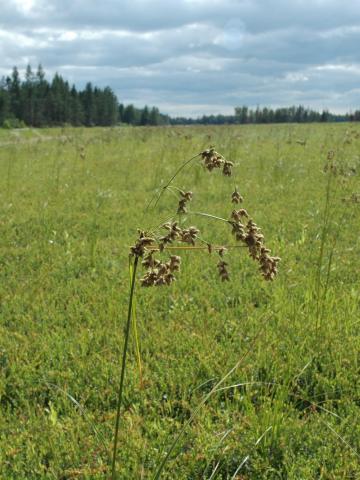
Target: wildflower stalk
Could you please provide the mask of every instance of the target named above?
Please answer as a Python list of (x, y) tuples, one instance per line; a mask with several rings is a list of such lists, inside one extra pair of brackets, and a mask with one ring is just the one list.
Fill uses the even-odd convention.
[(133, 300), (135, 288), (135, 281), (138, 262), (138, 256), (135, 256), (134, 263), (133, 263), (128, 308), (127, 323), (126, 323), (124, 344), (122, 356), (122, 361), (120, 381), (119, 386), (117, 400), (117, 408), (115, 428), (113, 450), (112, 460), (111, 479), (116, 480), (116, 463), (117, 451), (118, 439), (120, 420), (120, 415), (122, 402), (124, 382), (125, 374), (126, 360), (128, 347), (128, 343), (130, 334), (130, 328), (132, 316)]
[[(140, 386), (143, 387), (143, 383), (142, 366), (140, 348), (139, 343), (139, 339), (137, 325), (136, 308), (136, 304), (135, 299), (133, 296), (132, 316), (132, 320), (134, 336), (135, 347), (137, 360), (139, 371), (140, 382)], [(131, 258), (129, 258), (129, 265), (130, 285), (130, 289), (131, 287), (133, 272), (133, 267), (131, 262)]]
[(210, 214), (202, 212), (189, 212), (190, 215), (196, 215), (205, 217), (210, 218), (217, 220), (224, 221), (222, 222), (230, 223), (229, 220), (223, 219), (225, 218), (220, 217)]
[[(210, 247), (206, 246), (189, 246), (177, 245), (175, 246), (168, 246), (167, 245), (166, 250), (184, 250), (189, 251), (193, 250), (197, 251), (198, 250), (204, 250), (208, 251)], [(218, 251), (224, 249), (224, 248), (229, 249), (247, 248), (246, 245), (229, 245), (223, 246), (225, 245), (217, 246), (211, 246), (213, 251)], [(152, 246), (148, 247), (149, 252), (150, 251), (154, 251), (154, 252), (158, 251), (158, 247), (157, 246), (151, 247)]]
[[(202, 153), (198, 153), (186, 161), (180, 166), (167, 183), (161, 190), (156, 200), (153, 208), (155, 208), (157, 205), (164, 192), (171, 184), (180, 172), (190, 163)], [(152, 203), (154, 199), (154, 197), (153, 197), (148, 204), (145, 210), (146, 211), (148, 210)]]
[(321, 278), (322, 268), (325, 251), (325, 245), (327, 237), (329, 224), (330, 210), (330, 201), (331, 187), (333, 175), (331, 171), (329, 171), (328, 176), (326, 188), (326, 196), (323, 217), (323, 222), (321, 234), (319, 255), (317, 264), (316, 281), (315, 287), (316, 289), (316, 326), (318, 331), (320, 327), (321, 307), (321, 299), (320, 299), (322, 283)]
[[(192, 251), (201, 250), (206, 250), (211, 254), (214, 250), (221, 256), (217, 264), (218, 273), (222, 281), (229, 281), (228, 263), (223, 258), (227, 250), (225, 246), (215, 246), (199, 237), (200, 230), (195, 226), (185, 226), (183, 220), (182, 214), (198, 216), (228, 224), (232, 229), (232, 233), (240, 244), (229, 248), (247, 248), (252, 259), (258, 262), (261, 274), (265, 280), (273, 280), (277, 273), (277, 265), (281, 258), (270, 256), (270, 250), (265, 247), (264, 240), (261, 230), (249, 215), (245, 209), (233, 210), (229, 220), (209, 213), (187, 211), (188, 204), (192, 199), (194, 192), (181, 190), (171, 184), (180, 172), (197, 157), (201, 156), (203, 167), (210, 172), (216, 169), (222, 169), (223, 175), (228, 177), (232, 175), (233, 163), (227, 160), (212, 147), (185, 161), (151, 200), (146, 210), (154, 203), (155, 208), (163, 194), (167, 190), (174, 194), (174, 190), (179, 192), (177, 209), (178, 221), (174, 221), (174, 216), (167, 222), (161, 224), (156, 230), (138, 230), (138, 238), (130, 248), (130, 256), (135, 257), (132, 268), (128, 316), (126, 328), (117, 409), (112, 468), (112, 480), (116, 480), (116, 460), (120, 415), (122, 400), (128, 342), (131, 321), (134, 308), (133, 301), (135, 285), (135, 275), (139, 257), (142, 265), (146, 270), (139, 283), (143, 287), (158, 287), (172, 284), (176, 279), (176, 273), (180, 271), (181, 256), (171, 254), (175, 249)], [(203, 398), (175, 437), (166, 453), (155, 470), (151, 480), (159, 480), (161, 475), (187, 428), (198, 414), (204, 405), (234, 371), (238, 369), (246, 355), (250, 353), (253, 344), (261, 331), (259, 331), (249, 348), (232, 369), (227, 372)], [(240, 204), (244, 201), (236, 187), (231, 196), (232, 203)], [(163, 259), (164, 253), (168, 248), (171, 252), (167, 260)], [(135, 331), (137, 349), (138, 343)], [(198, 242), (205, 244), (200, 246)]]

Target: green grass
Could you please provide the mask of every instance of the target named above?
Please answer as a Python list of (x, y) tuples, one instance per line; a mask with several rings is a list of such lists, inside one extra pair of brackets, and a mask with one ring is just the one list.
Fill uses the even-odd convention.
[[(118, 468), (120, 479), (151, 479), (178, 432), (213, 386), (242, 358), (239, 368), (226, 381), (223, 387), (240, 384), (213, 394), (190, 425), (163, 472), (161, 479), (210, 479), (231, 479), (245, 457), (250, 456), (237, 475), (237, 479), (360, 479), (360, 400), (359, 367), (360, 299), (359, 283), (360, 251), (360, 204), (348, 200), (352, 193), (360, 193), (360, 126), (348, 124), (169, 128), (67, 129), (0, 131), (0, 479), (109, 479), (120, 363), (129, 292), (128, 251), (137, 235), (136, 229), (159, 224), (174, 212), (178, 201), (166, 193), (155, 211), (143, 212), (158, 184), (165, 183), (182, 162), (212, 144), (228, 159), (236, 162), (235, 177), (228, 179), (215, 172), (207, 174), (196, 161), (177, 177), (176, 186), (194, 190), (191, 208), (228, 218), (232, 208), (230, 197), (235, 181), (245, 199), (244, 206), (263, 230), (267, 244), (282, 260), (278, 277), (273, 283), (263, 282), (254, 263), (242, 249), (228, 255), (231, 283), (220, 283), (216, 269), (217, 256), (206, 253), (182, 253), (182, 269), (175, 284), (169, 288), (136, 289), (136, 307), (143, 379), (141, 386), (135, 343), (131, 338), (125, 382), (124, 405), (120, 427)], [(233, 242), (228, 227), (196, 216), (187, 220), (200, 228), (203, 239)], [(335, 151), (334, 161), (344, 172), (333, 177), (323, 171), (329, 149)]]

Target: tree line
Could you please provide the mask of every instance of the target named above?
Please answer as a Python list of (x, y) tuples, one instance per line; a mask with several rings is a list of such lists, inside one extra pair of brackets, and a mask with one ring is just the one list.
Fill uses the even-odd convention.
[(42, 127), (63, 125), (67, 124), (75, 126), (111, 126), (121, 123), (133, 125), (185, 125), (202, 124), (209, 125), (234, 124), (290, 123), (360, 121), (360, 110), (345, 114), (335, 114), (325, 110), (320, 112), (301, 106), (295, 106), (274, 109), (267, 107), (252, 109), (245, 106), (235, 107), (234, 115), (205, 115), (199, 118), (171, 117), (163, 114), (155, 107), (136, 108), (133, 104), (127, 105), (119, 103), (117, 97), (110, 87), (99, 88), (88, 82), (83, 90), (79, 90), (56, 73), (49, 83), (45, 77), (45, 72), (40, 64), (35, 73), (29, 64), (26, 69), (24, 79), (21, 79), (18, 69), (14, 67), (10, 76), (3, 77), (0, 81), (0, 126), (11, 128), (25, 126)]
[(83, 90), (78, 90), (75, 85), (71, 85), (57, 72), (49, 83), (46, 79), (44, 69), (39, 65), (35, 73), (29, 64), (26, 69), (24, 79), (21, 79), (18, 69), (14, 67), (10, 76), (4, 77), (0, 80), (0, 126), (11, 128), (30, 126), (35, 127), (55, 126), (68, 124), (75, 126), (111, 126), (122, 122), (134, 125), (160, 125), (169, 123), (169, 117), (160, 113), (157, 107), (150, 108), (146, 106), (142, 109), (136, 108), (132, 105), (119, 104), (117, 97), (110, 87), (99, 88), (88, 82)]
[(336, 114), (332, 113), (327, 110), (320, 112), (311, 109), (301, 106), (295, 106), (272, 109), (267, 107), (252, 109), (246, 106), (235, 107), (234, 115), (205, 115), (196, 119), (190, 118), (179, 117), (171, 119), (171, 123), (175, 125), (190, 125), (195, 124), (210, 125), (233, 124), (255, 124), (278, 123), (299, 123), (322, 122), (333, 122), (356, 121), (360, 121), (360, 110), (357, 110), (352, 113), (340, 114)]

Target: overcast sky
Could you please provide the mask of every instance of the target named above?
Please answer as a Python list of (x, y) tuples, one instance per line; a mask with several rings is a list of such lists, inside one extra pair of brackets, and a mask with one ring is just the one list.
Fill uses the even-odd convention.
[(41, 62), (49, 77), (56, 71), (81, 88), (88, 80), (99, 86), (110, 85), (123, 103), (157, 105), (165, 114), (194, 116), (211, 113), (233, 113), (233, 106), (245, 104), (249, 106), (277, 106), (300, 104), (318, 109), (328, 108), (334, 111), (347, 111), (360, 107), (360, 0), (86, 0), (0, 0), (0, 76), (9, 73), (15, 64), (23, 70), (28, 62), (35, 67)]

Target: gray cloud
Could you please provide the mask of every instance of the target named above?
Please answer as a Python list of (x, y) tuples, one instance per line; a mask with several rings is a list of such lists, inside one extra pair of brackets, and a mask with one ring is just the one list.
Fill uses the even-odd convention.
[(14, 64), (23, 69), (29, 61), (33, 65), (41, 62), (49, 74), (58, 71), (81, 87), (87, 81), (102, 85), (110, 85), (124, 103), (133, 102), (138, 105), (155, 104), (172, 114), (230, 113), (237, 104), (277, 106), (298, 103), (318, 108), (326, 107), (340, 111), (360, 107), (360, 57), (357, 46), (360, 42), (360, 1), (344, 3), (338, 0), (291, 0), (171, 0), (105, 0), (96, 3), (83, 0), (0, 0), (0, 74), (7, 74)]

